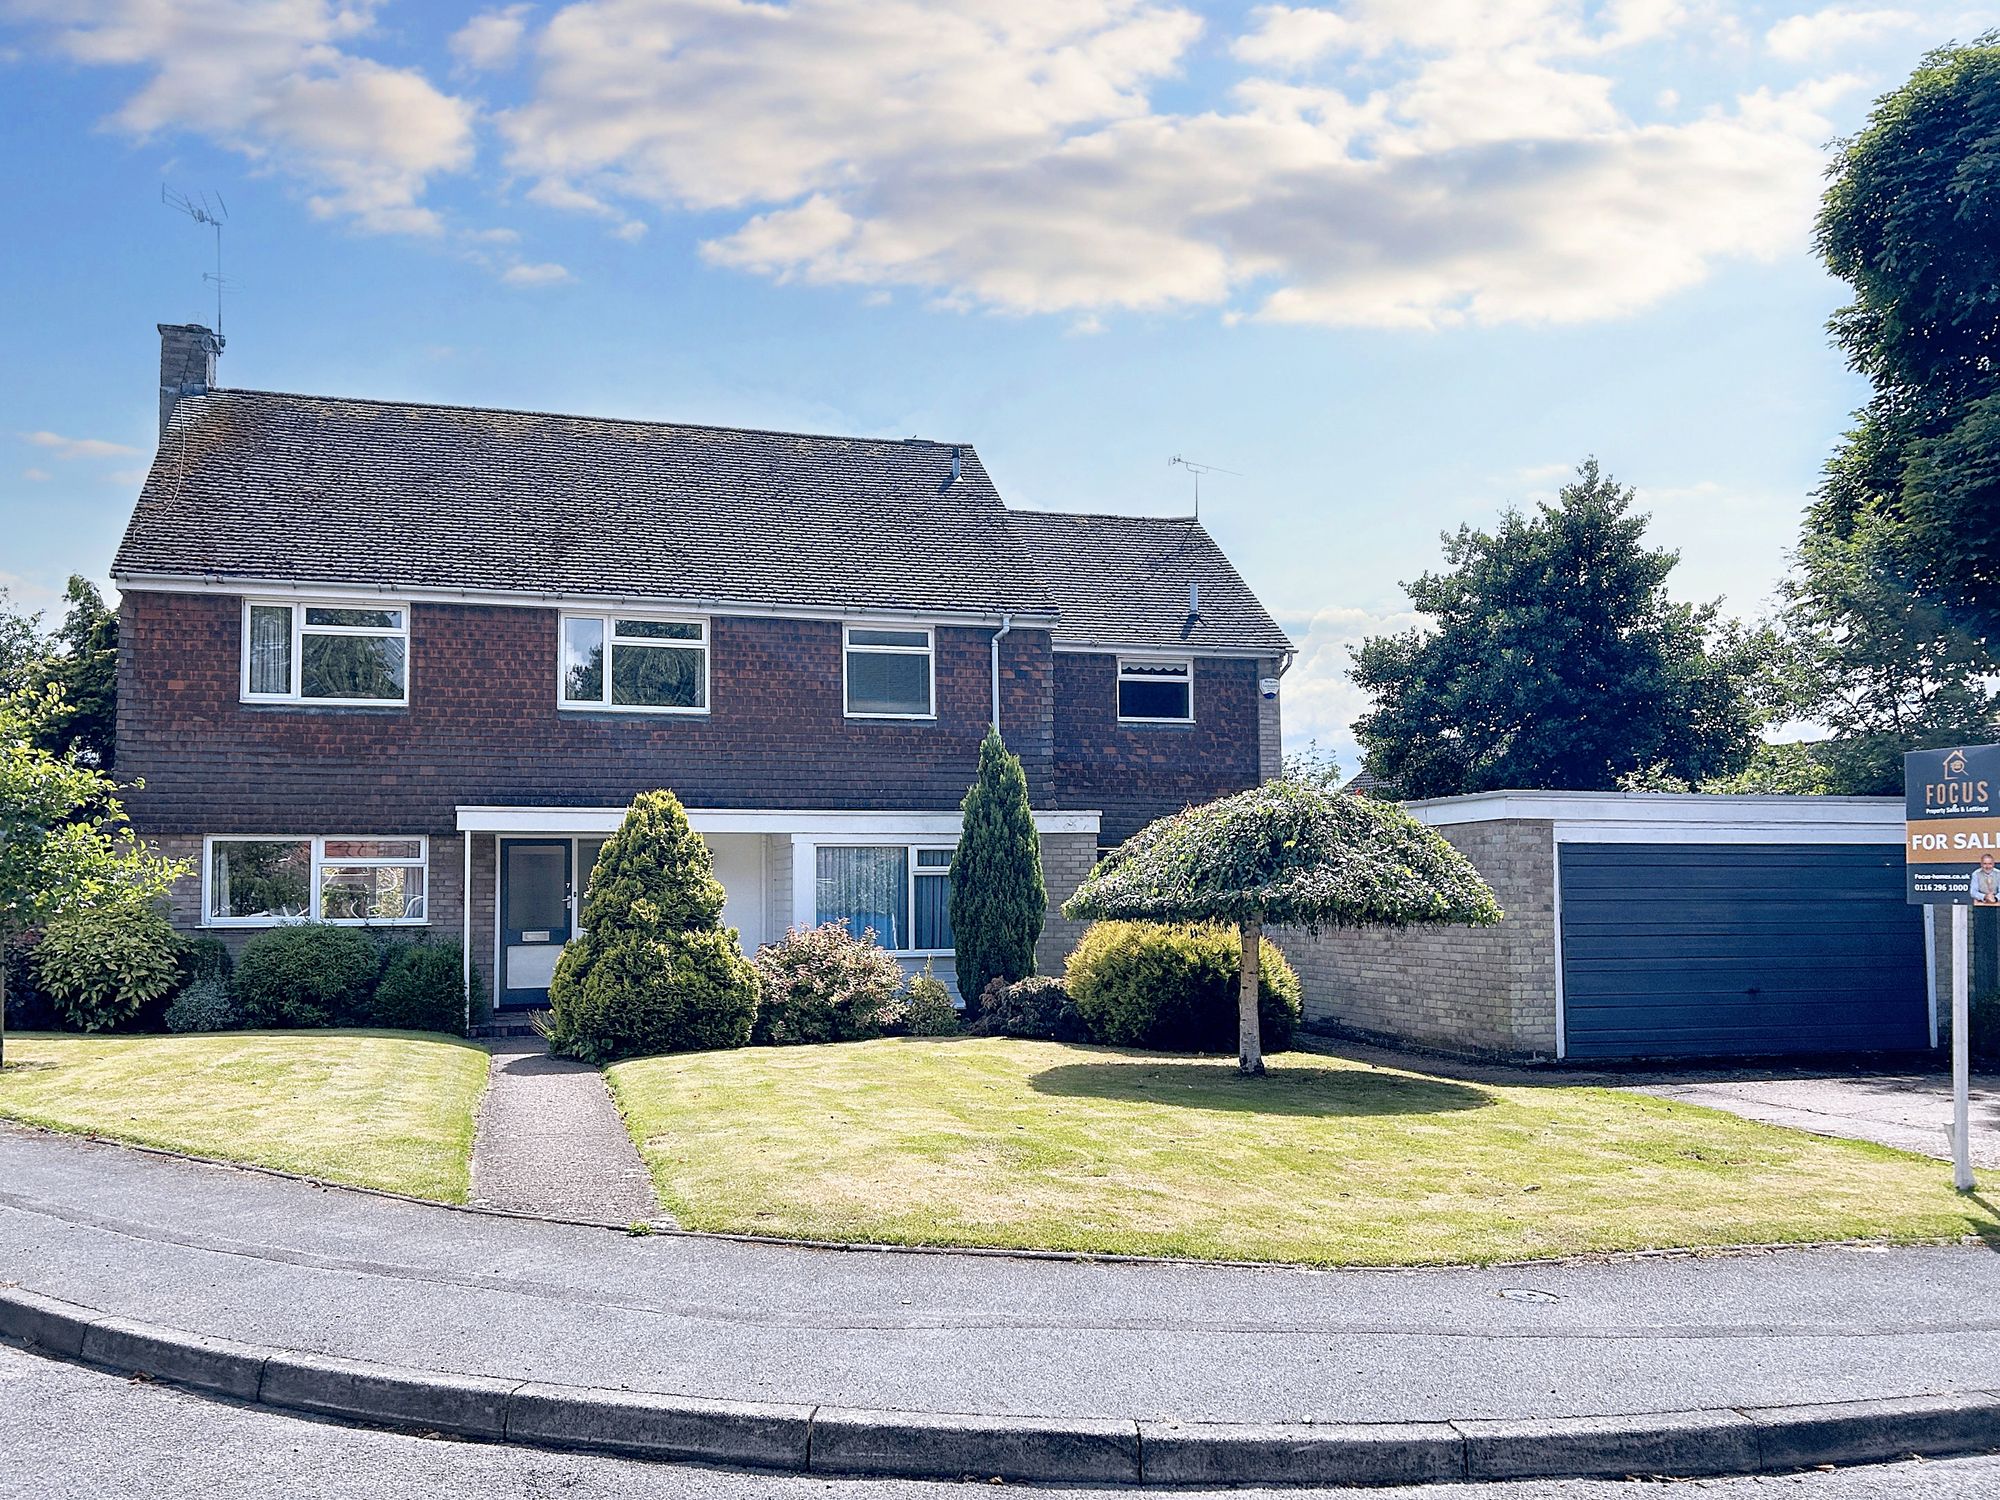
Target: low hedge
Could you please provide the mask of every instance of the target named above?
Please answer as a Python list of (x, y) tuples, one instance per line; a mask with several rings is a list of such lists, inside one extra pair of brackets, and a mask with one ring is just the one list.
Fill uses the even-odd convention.
[[(1237, 1050), (1241, 942), (1234, 926), (1103, 921), (1089, 927), (1067, 961), (1064, 983), (1093, 1039), (1108, 1044), (1189, 1053), (1229, 1053)], [(1288, 1047), (1302, 1013), (1299, 978), (1268, 938), (1260, 944), (1261, 988), (1259, 1012), (1263, 1050), (1280, 1051)]]
[[(365, 1002), (360, 1019), (367, 1025), (385, 1028), (465, 1034), (467, 1010), (464, 982), (463, 949), (457, 940), (435, 941), (422, 940), (393, 945), (372, 996)], [(473, 1012), (475, 1019), (483, 1012), (483, 985), (480, 974), (473, 972)]]
[(382, 966), (382, 953), (368, 935), (357, 928), (315, 922), (277, 927), (258, 934), (242, 947), (232, 985), (246, 1026), (257, 1028), (313, 1028), (364, 1022), (366, 1010)]

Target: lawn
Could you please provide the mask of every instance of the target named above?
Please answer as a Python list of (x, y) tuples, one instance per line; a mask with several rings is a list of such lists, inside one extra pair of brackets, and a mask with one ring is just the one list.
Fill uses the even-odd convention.
[(1873, 1237), (1900, 1240), (2000, 1234), (1993, 1212), (1952, 1192), (1946, 1165), (1878, 1147), (1816, 1137), (1650, 1096), (1565, 1084), (1473, 1085), (1303, 1053), (1280, 1054), (1263, 1080), (1240, 1080), (1231, 1061), (995, 1039), (902, 1040), (655, 1057), (617, 1065), (608, 1076), (666, 1205), (687, 1227), (844, 1241), (1022, 1247), (1335, 1264), (1475, 1262), (1593, 1252)]
[(467, 1197), (474, 1110), (485, 1082), (489, 1055), (472, 1044), (432, 1034), (382, 1031), (290, 1031), (146, 1036), (10, 1033), (0, 1076), (0, 1116), (63, 1130), (308, 1174), (329, 1180), (457, 1203)]

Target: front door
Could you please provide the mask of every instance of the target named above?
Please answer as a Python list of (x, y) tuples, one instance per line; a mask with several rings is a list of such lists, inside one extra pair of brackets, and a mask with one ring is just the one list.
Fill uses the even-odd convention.
[(506, 839), (501, 842), (500, 891), (502, 961), (499, 1005), (510, 1008), (547, 1007), (549, 985), (564, 944), (571, 936), (572, 840), (562, 839)]

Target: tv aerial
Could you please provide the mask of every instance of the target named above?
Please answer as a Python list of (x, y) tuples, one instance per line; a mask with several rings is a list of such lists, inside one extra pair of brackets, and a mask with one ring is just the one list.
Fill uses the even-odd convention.
[(1194, 489), (1194, 518), (1199, 521), (1200, 509), (1201, 478), (1205, 474), (1217, 473), (1238, 477), (1244, 477), (1238, 472), (1214, 465), (1190, 460), (1177, 453), (1169, 459), (1170, 466), (1179, 466), (1188, 470), (1193, 477)]
[(215, 267), (213, 271), (203, 273), (203, 282), (214, 287), (216, 297), (215, 332), (219, 337), (223, 334), (222, 319), (223, 290), (229, 283), (223, 274), (222, 237), (223, 227), (229, 216), (226, 204), (218, 192), (211, 200), (208, 194), (200, 194), (192, 197), (169, 189), (163, 184), (160, 192), (163, 204), (184, 215), (197, 225), (213, 229), (215, 250)]

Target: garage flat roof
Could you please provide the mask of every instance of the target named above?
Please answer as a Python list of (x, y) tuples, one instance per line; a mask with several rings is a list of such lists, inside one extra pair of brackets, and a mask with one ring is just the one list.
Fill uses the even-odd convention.
[(1505, 790), (1409, 802), (1404, 807), (1421, 822), (1437, 828), (1492, 821), (1530, 821), (1552, 823), (1557, 842), (1902, 844), (1905, 836), (1903, 798), (1629, 792), (1625, 793)]

